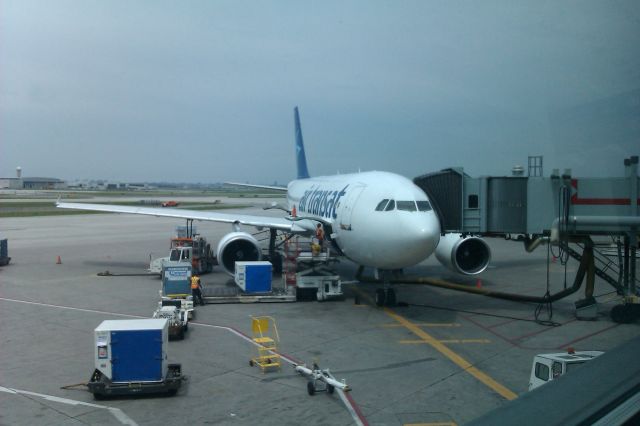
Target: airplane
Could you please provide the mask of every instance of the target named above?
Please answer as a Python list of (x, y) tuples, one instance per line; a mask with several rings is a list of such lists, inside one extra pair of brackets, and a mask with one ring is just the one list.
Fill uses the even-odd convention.
[(230, 274), (234, 273), (235, 261), (262, 260), (262, 251), (259, 243), (253, 235), (240, 229), (240, 225), (252, 226), (259, 230), (266, 229), (270, 230), (269, 259), (282, 263), (275, 250), (275, 242), (278, 231), (288, 236), (296, 235), (313, 236), (318, 222), (324, 227), (326, 238), (336, 252), (363, 267), (373, 268), (384, 281), (384, 288), (377, 289), (375, 301), (378, 306), (395, 304), (395, 292), (388, 283), (388, 277), (391, 272), (418, 264), (435, 252), (439, 261), (456, 272), (470, 275), (480, 273), (487, 267), (490, 257), (489, 247), (481, 238), (456, 234), (441, 234), (440, 223), (427, 195), (409, 179), (391, 172), (373, 171), (328, 176), (310, 177), (308, 170), (300, 122), (298, 107), (294, 107), (297, 177), (285, 187), (244, 184), (239, 185), (277, 190), (286, 192), (287, 204), (284, 215), (280, 217), (197, 211), (182, 209), (141, 207), (81, 203), (56, 202), (57, 208), (86, 210), (180, 218), (189, 220), (223, 222), (232, 224), (232, 231), (219, 240), (216, 253), (220, 265)]

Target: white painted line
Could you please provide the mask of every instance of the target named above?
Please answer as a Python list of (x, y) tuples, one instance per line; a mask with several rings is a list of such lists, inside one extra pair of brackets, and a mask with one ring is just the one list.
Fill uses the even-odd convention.
[[(131, 318), (146, 318), (148, 317), (95, 310), (70, 307), (66, 306), (27, 301), (0, 297), (0, 300), (53, 308), (70, 310), (83, 312), (103, 314), (119, 316)], [(347, 409), (351, 415), (355, 423), (360, 426), (366, 426), (368, 423), (351, 397), (346, 395), (343, 391), (336, 389)], [(243, 333), (231, 327), (214, 325), (195, 322), (191, 322), (191, 326), (198, 326), (225, 330), (256, 346), (262, 346), (251, 338)], [(302, 363), (289, 356), (278, 352), (280, 357), (292, 365), (298, 365)], [(112, 409), (109, 407), (101, 406), (82, 403), (84, 405), (94, 406), (98, 408), (103, 408)], [(127, 419), (129, 418), (123, 413), (122, 414)], [(130, 424), (134, 426), (135, 422)]]
[(125, 414), (122, 410), (116, 408), (74, 400), (43, 394), (27, 391), (2, 387), (0, 385), (0, 392), (4, 392), (14, 394), (22, 394), (41, 398), (53, 402), (75, 406), (85, 406), (100, 409), (107, 409), (121, 424), (131, 426), (137, 426), (136, 422)]

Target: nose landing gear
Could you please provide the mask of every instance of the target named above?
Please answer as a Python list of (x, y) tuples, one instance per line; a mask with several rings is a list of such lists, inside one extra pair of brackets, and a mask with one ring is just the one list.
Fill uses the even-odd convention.
[(380, 307), (385, 306), (396, 306), (396, 300), (395, 289), (388, 287), (384, 288), (380, 288), (376, 289), (375, 300), (376, 305)]

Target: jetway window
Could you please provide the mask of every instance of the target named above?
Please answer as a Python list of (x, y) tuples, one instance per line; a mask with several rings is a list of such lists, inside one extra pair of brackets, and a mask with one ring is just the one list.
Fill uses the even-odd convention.
[(417, 211), (416, 205), (415, 201), (397, 201), (397, 206), (398, 210), (409, 211)]
[(395, 202), (394, 200), (390, 200), (390, 201), (387, 206), (386, 205), (385, 211), (390, 211), (395, 209)]
[(384, 211), (385, 208), (389, 200), (387, 199), (383, 199), (377, 206), (375, 209), (377, 211)]
[(417, 201), (417, 206), (419, 211), (428, 211), (433, 210), (429, 201)]
[(479, 208), (478, 207), (479, 203), (478, 202), (478, 195), (474, 194), (472, 194), (468, 196), (468, 208), (473, 209)]

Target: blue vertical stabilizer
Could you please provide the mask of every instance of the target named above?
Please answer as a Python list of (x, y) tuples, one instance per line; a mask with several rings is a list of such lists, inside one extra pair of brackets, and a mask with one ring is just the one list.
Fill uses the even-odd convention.
[(299, 116), (298, 107), (294, 108), (295, 129), (296, 149), (297, 171), (297, 179), (305, 179), (310, 177), (308, 171), (305, 152), (304, 148), (303, 139), (300, 122)]

